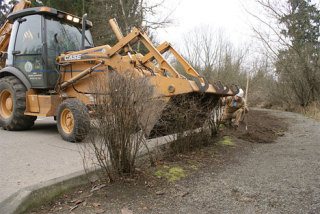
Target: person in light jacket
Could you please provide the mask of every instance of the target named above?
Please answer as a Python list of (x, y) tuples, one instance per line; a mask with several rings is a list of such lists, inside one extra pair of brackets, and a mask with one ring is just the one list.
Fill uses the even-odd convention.
[(249, 112), (249, 110), (246, 104), (244, 97), (244, 91), (240, 88), (239, 91), (235, 96), (230, 96), (223, 99), (223, 105), (225, 106), (222, 118), (222, 124), (229, 124), (233, 126), (236, 130), (239, 126), (240, 122), (244, 121), (245, 114)]

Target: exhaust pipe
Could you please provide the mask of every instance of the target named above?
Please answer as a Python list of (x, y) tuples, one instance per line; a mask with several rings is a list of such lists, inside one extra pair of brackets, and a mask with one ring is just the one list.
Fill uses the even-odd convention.
[(84, 50), (85, 48), (85, 37), (86, 25), (87, 17), (87, 13), (85, 13), (82, 17), (82, 39), (81, 46), (81, 50)]

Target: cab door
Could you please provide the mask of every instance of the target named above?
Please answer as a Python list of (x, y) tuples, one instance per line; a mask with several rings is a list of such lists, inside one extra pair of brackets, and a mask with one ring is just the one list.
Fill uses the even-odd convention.
[(45, 62), (43, 56), (44, 51), (43, 44), (43, 38), (42, 34), (43, 30), (43, 19), (41, 15), (30, 15), (16, 20), (18, 26), (15, 41), (14, 47), (12, 51), (13, 61), (13, 66), (19, 69), (29, 80), (31, 84), (32, 88), (46, 88), (45, 71), (43, 68), (45, 67)]

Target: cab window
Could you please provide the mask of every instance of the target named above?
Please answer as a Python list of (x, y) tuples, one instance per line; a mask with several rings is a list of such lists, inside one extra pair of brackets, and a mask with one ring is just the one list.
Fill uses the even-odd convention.
[(33, 15), (19, 19), (19, 27), (15, 45), (15, 51), (19, 51), (19, 54), (41, 54), (42, 50), (41, 26), (41, 16), (39, 15)]

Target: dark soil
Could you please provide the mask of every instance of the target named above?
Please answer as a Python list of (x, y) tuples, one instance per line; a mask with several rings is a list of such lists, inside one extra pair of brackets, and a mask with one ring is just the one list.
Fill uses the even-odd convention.
[[(193, 151), (175, 155), (167, 154), (158, 158), (156, 167), (149, 167), (145, 165), (138, 169), (134, 178), (130, 178), (122, 179), (114, 183), (110, 184), (93, 183), (79, 188), (61, 196), (54, 201), (30, 212), (43, 214), (52, 213), (121, 213), (125, 214), (132, 213), (204, 213), (198, 208), (201, 204), (201, 192), (197, 194), (199, 199), (196, 206), (185, 207), (189, 202), (188, 196), (194, 193), (199, 185), (206, 185), (204, 179), (216, 176), (227, 169), (229, 166), (241, 164), (239, 158), (247, 155), (256, 147), (262, 145), (254, 143), (272, 143), (287, 130), (288, 124), (282, 119), (265, 112), (252, 110), (248, 115), (246, 123), (249, 130), (245, 130), (245, 124), (236, 131), (229, 129), (224, 129), (220, 134), (222, 140), (225, 135), (230, 136), (231, 142), (227, 144), (220, 140), (216, 140), (216, 143), (210, 144), (206, 147), (198, 148)], [(172, 169), (178, 169), (176, 174), (172, 177), (165, 174)], [(219, 192), (213, 192), (212, 195), (219, 194)]]
[(229, 134), (243, 140), (255, 143), (271, 143), (275, 141), (279, 136), (283, 136), (288, 129), (288, 123), (284, 118), (271, 116), (269, 113), (262, 111), (256, 111), (254, 110), (247, 114), (245, 121), (242, 124), (237, 131), (232, 130), (224, 130), (223, 134)]

